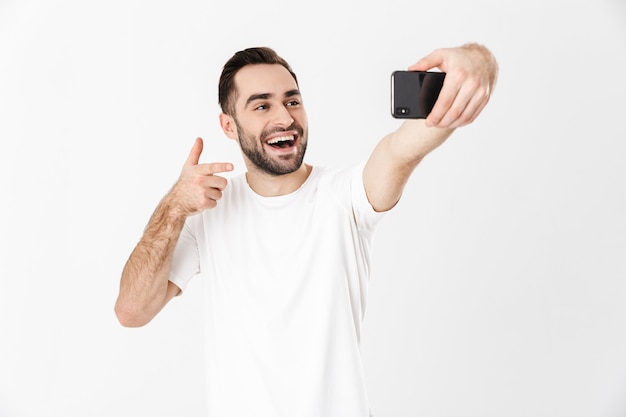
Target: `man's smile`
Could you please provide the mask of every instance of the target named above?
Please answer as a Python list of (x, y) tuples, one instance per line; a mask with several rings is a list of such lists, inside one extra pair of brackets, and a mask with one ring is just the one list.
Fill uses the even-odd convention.
[(297, 132), (293, 131), (289, 131), (287, 132), (278, 132), (274, 134), (268, 136), (265, 141), (265, 144), (274, 151), (278, 151), (281, 153), (289, 152), (296, 147), (297, 142), (299, 136)]

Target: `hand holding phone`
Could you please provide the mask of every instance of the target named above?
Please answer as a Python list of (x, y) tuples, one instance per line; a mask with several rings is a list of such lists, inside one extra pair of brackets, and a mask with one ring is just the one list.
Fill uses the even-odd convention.
[(425, 119), (432, 110), (438, 97), (444, 82), (445, 76), (445, 72), (427, 71), (394, 71), (391, 76), (391, 113), (394, 118), (403, 119)]

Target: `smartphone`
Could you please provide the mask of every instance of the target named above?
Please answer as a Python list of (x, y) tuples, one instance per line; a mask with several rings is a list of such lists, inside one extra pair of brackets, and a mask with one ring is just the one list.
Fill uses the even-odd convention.
[(394, 71), (391, 75), (391, 113), (394, 118), (405, 119), (417, 119), (426, 118), (432, 110), (442, 88), (445, 76), (445, 72), (427, 71)]

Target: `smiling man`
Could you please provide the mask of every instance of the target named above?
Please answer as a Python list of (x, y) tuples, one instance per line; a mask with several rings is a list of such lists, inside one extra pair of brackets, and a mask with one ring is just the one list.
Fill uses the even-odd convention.
[[(248, 179), (253, 181), (258, 177), (268, 178), (271, 184), (277, 184), (279, 176), (295, 173), (289, 177), (298, 178), (295, 183), (298, 187), (308, 175), (311, 167), (303, 164), (308, 138), (308, 122), (295, 76), (285, 66), (278, 64), (259, 64), (242, 67), (235, 75), (233, 80), (238, 90), (229, 94), (233, 97), (226, 97), (225, 112), (220, 115), (220, 123), (227, 136), (238, 141), (248, 170)], [(269, 196), (274, 194), (268, 194), (251, 184), (251, 187), (261, 194)]]
[(497, 77), (497, 64), (486, 47), (472, 44), (436, 50), (408, 69), (425, 70), (436, 67), (448, 73), (438, 101), (427, 120), (407, 120), (378, 143), (368, 160), (354, 166), (333, 169), (304, 163), (308, 137), (308, 122), (296, 76), (286, 61), (269, 48), (252, 48), (237, 52), (225, 65), (219, 82), (220, 124), (226, 136), (238, 142), (248, 171), (228, 181), (218, 174), (233, 170), (231, 162), (199, 163), (203, 142), (197, 138), (178, 180), (156, 209), (122, 273), (116, 313), (123, 326), (144, 326), (174, 297), (182, 292), (192, 277), (205, 280), (206, 346), (209, 417), (371, 417), (359, 346), (362, 320), (365, 311), (371, 246), (380, 219), (398, 203), (407, 180), (421, 160), (448, 138), (455, 128), (472, 122), (488, 102)]

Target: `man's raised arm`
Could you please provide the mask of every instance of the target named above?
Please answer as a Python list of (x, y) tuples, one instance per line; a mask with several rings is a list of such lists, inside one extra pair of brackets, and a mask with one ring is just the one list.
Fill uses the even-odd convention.
[(407, 120), (395, 131), (387, 135), (378, 143), (365, 166), (363, 177), (366, 193), (372, 207), (377, 211), (386, 211), (392, 208), (399, 200), (408, 179), (415, 168), (423, 158), (439, 146), (452, 134), (455, 129), (473, 122), (483, 109), (489, 100), (497, 79), (498, 67), (496, 60), (488, 49), (479, 44), (469, 44), (458, 47), (437, 49), (407, 69), (411, 71), (426, 71), (436, 67), (446, 73), (443, 87), (432, 111), (426, 119)]
[(203, 145), (202, 139), (198, 138), (195, 143), (184, 166), (177, 182), (162, 200), (151, 217), (142, 237), (128, 259), (122, 273), (119, 293), (115, 306), (115, 312), (121, 324), (128, 327), (138, 327), (146, 324), (175, 296), (180, 292), (179, 288), (169, 281), (169, 276), (172, 258), (181, 231), (187, 217), (216, 206), (227, 183), (227, 179), (213, 174), (233, 170), (232, 163), (222, 163), (198, 164)]

